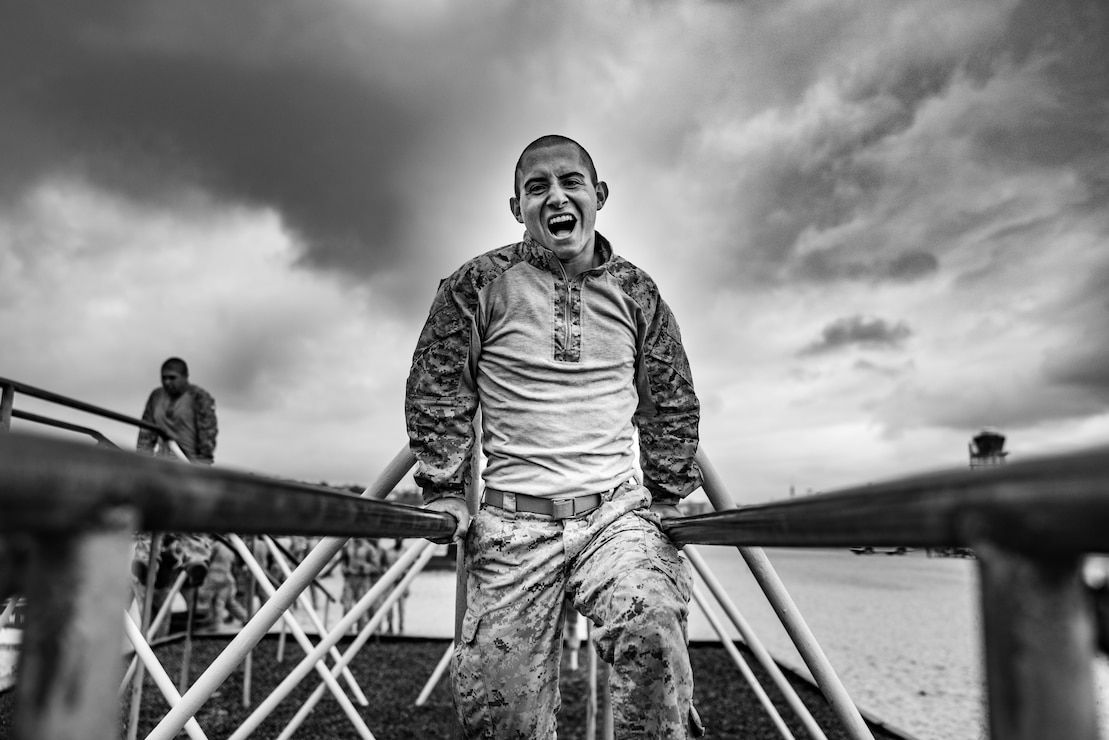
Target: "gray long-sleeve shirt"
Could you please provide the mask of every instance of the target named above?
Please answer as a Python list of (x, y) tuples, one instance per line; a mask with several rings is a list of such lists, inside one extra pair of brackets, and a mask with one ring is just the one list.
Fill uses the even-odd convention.
[(555, 254), (529, 239), (473, 258), (441, 284), (415, 352), (406, 395), (406, 413), (411, 444), (419, 462), (416, 478), (430, 500), (463, 489), (473, 442), (472, 419), (479, 402), (482, 409), (482, 445), (489, 462), (483, 474), (486, 485), (503, 490), (549, 497), (605, 490), (621, 483), (635, 468), (635, 431), (639, 433), (641, 471), (657, 502), (675, 502), (700, 485), (700, 472), (694, 458), (698, 442), (699, 407), (676, 321), (648, 274), (614, 254), (606, 239), (596, 236), (602, 264), (568, 280)]

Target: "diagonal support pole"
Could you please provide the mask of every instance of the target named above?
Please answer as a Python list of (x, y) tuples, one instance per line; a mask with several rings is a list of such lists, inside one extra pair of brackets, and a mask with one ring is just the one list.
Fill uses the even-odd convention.
[[(323, 663), (318, 663), (315, 667), (338, 702), (345, 713), (363, 738), (372, 738), (372, 734), (353, 704)], [(246, 547), (239, 536), (231, 534), (228, 538), (236, 551), (255, 575), (259, 585), (270, 601), (274, 600), (276, 591), (260, 566)], [(313, 653), (313, 645), (297, 621), (295, 616), (286, 608), (281, 615), (292, 634), (305, 653)], [(303, 594), (303, 590), (298, 590), (297, 595)]]
[(314, 664), (316, 666), (329, 649), (347, 634), (350, 629), (395, 581), (397, 572), (409, 567), (417, 557), (425, 552), (427, 543), (420, 543), (405, 552), (391, 571), (384, 576), (368, 591), (359, 600), (355, 605), (311, 651), (306, 651), (306, 655), (301, 661), (239, 727), (227, 740), (242, 740), (254, 732), (257, 727), (277, 706), (285, 697), (308, 673)]
[(724, 648), (738, 668), (779, 732), (787, 740), (795, 740), (793, 735), (784, 722), (781, 716), (758, 680), (729, 637), (723, 624), (710, 607), (704, 595), (700, 589), (694, 588), (693, 593), (694, 599), (718, 635)]
[[(146, 630), (145, 639), (148, 643), (158, 631), (164, 620), (168, 618), (172, 609), (174, 598), (180, 590), (188, 576), (187, 572), (181, 571), (171, 586), (163, 603), (157, 614)], [(126, 671), (119, 690), (122, 695), (135, 673), (139, 660), (137, 653), (132, 658)]]
[(415, 706), (422, 706), (426, 703), (432, 692), (442, 678), (450, 663), (456, 643), (452, 640), (447, 647), (428, 680), (425, 684), (418, 696), (415, 702)]
[[(826, 740), (826, 736), (783, 673), (780, 668), (711, 570), (696, 546), (686, 545), (682, 550), (733, 624), (759, 663), (768, 674), (788, 704), (796, 714), (813, 740)], [(721, 634), (722, 641), (728, 639)]]
[[(431, 542), (421, 542), (411, 548), (421, 550), (418, 558), (412, 567), (394, 587), (382, 605), (363, 628), (332, 670), (333, 675), (348, 665), (361, 650), (373, 635), (395, 602), (399, 599), (411, 582), (423, 569), (434, 554)], [(291, 740), (299, 727), (308, 716), (322, 697), (324, 687), (320, 683), (276, 740)], [(403, 569), (395, 566), (383, 577), (393, 581)], [(373, 607), (374, 602), (366, 599), (359, 610), (358, 615)]]
[[(763, 550), (757, 547), (737, 547), (752, 573), (798, 650), (832, 709), (841, 722), (852, 740), (873, 740), (873, 736), (858, 710)], [(701, 447), (695, 456), (702, 470), (705, 491), (716, 510), (723, 511), (736, 508), (736, 504), (727, 491), (721, 478)]]
[[(180, 700), (180, 696), (172, 681), (130, 614), (124, 612), (124, 632), (135, 649), (136, 656), (150, 673), (151, 677), (171, 708)], [(185, 726), (185, 730), (191, 740), (207, 740), (206, 736), (195, 719), (191, 717)]]
[[(327, 633), (326, 627), (314, 608), (307, 592), (303, 590), (298, 596), (298, 602), (321, 636)], [(291, 578), (292, 572), (287, 563), (284, 556), (271, 537), (263, 535), (263, 540), (268, 547), (275, 561), (278, 565), (285, 579)], [(362, 706), (368, 706), (369, 702), (348, 667), (344, 668), (342, 674), (357, 702)], [(331, 648), (330, 655), (335, 661), (339, 661), (341, 656), (337, 648)]]
[[(314, 548), (294, 571), (292, 575), (258, 611), (226, 648), (195, 682), (182, 698), (181, 703), (167, 714), (146, 740), (171, 740), (208, 697), (230, 674), (242, 659), (293, 602), (298, 594), (326, 567), (347, 541), (347, 537), (326, 537)], [(406, 443), (372, 485), (363, 492), (362, 498), (384, 499), (407, 474), (415, 462), (413, 454)]]

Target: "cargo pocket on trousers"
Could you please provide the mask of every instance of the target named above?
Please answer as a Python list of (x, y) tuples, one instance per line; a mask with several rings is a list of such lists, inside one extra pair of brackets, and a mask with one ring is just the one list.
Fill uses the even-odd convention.
[(655, 570), (666, 575), (677, 588), (682, 600), (687, 603), (692, 596), (693, 584), (692, 568), (688, 561), (681, 556), (678, 549), (658, 525), (657, 519), (646, 516), (640, 516), (648, 528), (644, 530), (642, 544), (647, 559)]
[(463, 643), (470, 644), (474, 641), (476, 635), (482, 618), (482, 614), (477, 614), (467, 610), (463, 618), (460, 638)]

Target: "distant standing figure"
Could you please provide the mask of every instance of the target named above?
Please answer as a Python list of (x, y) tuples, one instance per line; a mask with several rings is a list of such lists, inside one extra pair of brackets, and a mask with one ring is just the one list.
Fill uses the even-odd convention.
[[(406, 587), (394, 602), (387, 615), (386, 630), (387, 634), (404, 634), (404, 618), (405, 602), (410, 590)], [(382, 557), (382, 573), (387, 572), (398, 561), (403, 550), (403, 538), (395, 538), (391, 547), (381, 545)], [(397, 582), (403, 577), (399, 575)]]
[(237, 586), (234, 571), (235, 554), (228, 546), (217, 540), (213, 546), (205, 588), (211, 594), (210, 613), (216, 626), (236, 620), (242, 623), (248, 622), (248, 614), (237, 598)]
[[(343, 577), (342, 603), (344, 614), (349, 612), (355, 604), (372, 586), (381, 571), (381, 553), (378, 547), (372, 540), (364, 538), (351, 538), (344, 546), (341, 557), (340, 566)], [(368, 623), (373, 612), (366, 612), (354, 625), (355, 632), (359, 632)]]
[[(161, 386), (152, 391), (147, 401), (142, 417), (143, 421), (155, 424), (165, 429), (177, 443), (190, 461), (212, 465), (218, 429), (214, 398), (206, 391), (190, 383), (188, 367), (184, 360), (173, 357), (166, 360), (161, 366)], [(143, 428), (138, 435), (137, 448), (140, 452), (170, 454), (159, 445), (158, 434)]]
[[(142, 417), (143, 421), (162, 427), (177, 443), (189, 462), (213, 465), (218, 430), (214, 399), (207, 391), (190, 383), (186, 361), (172, 356), (161, 365), (161, 386), (150, 392)], [(205, 580), (214, 540), (207, 534), (170, 534), (165, 537), (155, 562), (159, 579), (155, 589), (153, 605), (155, 614), (166, 597), (166, 587), (174, 578), (169, 573), (176, 569), (184, 570), (190, 575), (186, 587), (197, 588)], [(132, 570), (138, 582), (140, 597), (148, 566), (151, 543), (150, 534), (140, 533), (136, 539)], [(140, 453), (169, 456), (173, 455), (158, 434), (145, 428), (140, 430), (137, 441), (137, 449)], [(169, 625), (168, 619), (159, 634), (164, 634)]]

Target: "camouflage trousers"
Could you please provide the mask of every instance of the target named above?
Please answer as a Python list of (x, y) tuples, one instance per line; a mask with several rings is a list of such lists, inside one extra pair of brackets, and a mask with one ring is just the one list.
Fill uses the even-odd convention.
[(542, 515), (484, 507), (470, 524), (465, 555), (468, 572), (467, 609), (452, 665), (456, 709), (467, 738), (529, 740), (556, 737), (556, 714), (560, 707), (559, 670), (562, 653), (563, 607), (565, 597), (596, 626), (591, 635), (601, 658), (611, 665), (610, 679), (616, 738), (687, 738), (693, 684), (687, 649), (687, 615), (693, 580), (689, 567), (649, 513), (650, 493), (632, 481), (605, 496), (601, 507), (577, 519), (553, 520)]
[[(188, 578), (183, 587), (198, 587), (206, 579), (213, 543), (212, 535), (193, 533), (163, 533), (160, 547), (154, 558), (155, 576), (151, 618), (161, 609), (172, 583), (180, 572), (187, 572)], [(132, 558), (132, 585), (140, 608), (144, 601), (147, 576), (153, 539), (150, 533), (140, 532), (135, 534)], [(166, 619), (155, 636), (160, 637), (168, 634), (170, 621)]]
[[(343, 589), (341, 597), (341, 601), (344, 614), (350, 611), (353, 607), (372, 587), (378, 579), (377, 576), (367, 573), (343, 573)], [(353, 626), (353, 631), (357, 633), (368, 623), (377, 610), (382, 599), (379, 599), (374, 605), (359, 618)]]

